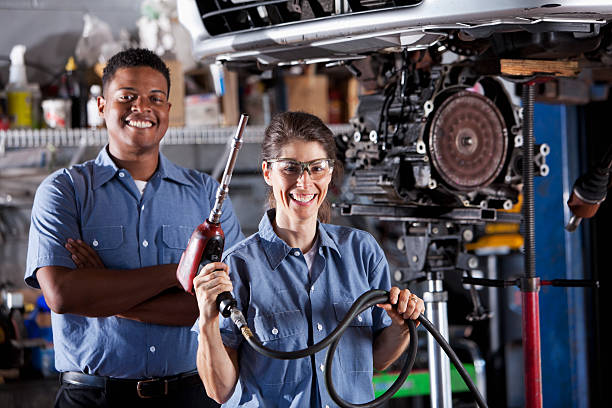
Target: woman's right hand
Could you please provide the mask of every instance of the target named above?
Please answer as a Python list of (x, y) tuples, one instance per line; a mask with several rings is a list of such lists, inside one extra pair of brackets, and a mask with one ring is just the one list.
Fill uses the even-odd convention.
[(229, 275), (229, 268), (225, 263), (219, 262), (214, 262), (208, 264), (203, 267), (198, 275), (193, 279), (194, 289), (198, 304), (200, 316), (200, 325), (205, 325), (218, 320), (219, 312), (216, 302), (217, 296), (221, 293), (228, 291), (231, 292), (233, 288)]

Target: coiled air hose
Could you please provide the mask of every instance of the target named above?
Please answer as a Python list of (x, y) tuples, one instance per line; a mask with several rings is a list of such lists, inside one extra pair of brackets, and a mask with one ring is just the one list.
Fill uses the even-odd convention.
[[(304, 349), (290, 352), (277, 351), (263, 346), (249, 328), (241, 311), (235, 307), (231, 309), (231, 318), (241, 332), (248, 344), (261, 354), (271, 358), (288, 360), (306, 357), (318, 352), (329, 346), (326, 356), (326, 367), (325, 372), (328, 391), (335, 403), (344, 408), (364, 408), (375, 407), (387, 401), (398, 391), (405, 381), (409, 374), (415, 361), (418, 341), (415, 323), (411, 320), (406, 320), (411, 337), (408, 352), (408, 358), (397, 379), (385, 393), (372, 401), (366, 403), (354, 404), (343, 400), (335, 390), (331, 376), (333, 355), (341, 336), (353, 319), (361, 312), (377, 304), (387, 303), (389, 299), (389, 292), (382, 290), (370, 290), (361, 295), (353, 304), (344, 318), (330, 334), (318, 343)], [(417, 319), (423, 326), (435, 339), (450, 359), (456, 368), (471, 392), (480, 408), (487, 408), (486, 403), (457, 356), (444, 338), (428, 319), (421, 315)]]

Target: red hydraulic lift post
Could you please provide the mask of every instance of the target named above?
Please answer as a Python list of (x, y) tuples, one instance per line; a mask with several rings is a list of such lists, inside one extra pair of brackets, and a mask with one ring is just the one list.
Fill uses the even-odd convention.
[(527, 408), (541, 408), (543, 404), (542, 389), (539, 307), (539, 299), (538, 294), (540, 287), (540, 280), (536, 277), (535, 266), (535, 220), (534, 197), (534, 168), (533, 164), (534, 154), (534, 122), (533, 118), (535, 94), (534, 80), (523, 84), (522, 96), (523, 116), (523, 198), (524, 234), (525, 238), (524, 247), (525, 255), (524, 274), (520, 281), (520, 285), (522, 304), (522, 337), (524, 360), (525, 401)]

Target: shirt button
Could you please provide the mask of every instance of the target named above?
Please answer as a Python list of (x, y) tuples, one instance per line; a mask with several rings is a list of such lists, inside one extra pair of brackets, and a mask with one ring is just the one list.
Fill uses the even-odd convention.
[(144, 210), (144, 205), (142, 205), (141, 208), (141, 210)]
[(325, 367), (324, 364), (321, 364), (320, 367), (319, 367), (322, 372), (324, 372)]
[(295, 251), (294, 254), (296, 257), (300, 256), (300, 252), (299, 251)]
[(330, 408), (329, 405), (325, 405), (325, 408)]
[(322, 331), (323, 327), (321, 323), (317, 323), (317, 329), (318, 331)]
[(93, 246), (96, 247), (100, 244), (99, 243), (97, 240), (94, 240), (92, 243)]
[(277, 335), (278, 334), (278, 330), (277, 328), (273, 328), (271, 332), (272, 332), (273, 335)]
[(155, 346), (152, 346), (149, 348), (150, 352), (154, 353), (156, 350)]
[(117, 173), (119, 174), (119, 177), (123, 177), (126, 175), (122, 172)]
[(142, 244), (144, 247), (148, 247), (148, 243), (149, 244), (147, 240), (144, 240)]
[(362, 322), (363, 319), (361, 315), (358, 315), (357, 320), (360, 322)]
[(314, 292), (315, 287), (314, 284), (313, 284), (310, 289), (311, 292)]

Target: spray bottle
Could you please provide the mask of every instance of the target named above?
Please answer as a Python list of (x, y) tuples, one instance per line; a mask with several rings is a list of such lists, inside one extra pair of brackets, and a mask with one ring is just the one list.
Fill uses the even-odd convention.
[(11, 128), (32, 128), (32, 95), (27, 80), (24, 62), (25, 45), (15, 45), (12, 49), (10, 55), (11, 64), (9, 74), (9, 82), (6, 88), (7, 102)]
[(9, 74), (9, 82), (6, 88), (7, 102), (11, 128), (27, 128), (38, 127), (40, 122), (39, 106), (40, 94), (40, 90), (37, 84), (28, 84), (25, 67), (24, 56), (26, 49), (25, 45), (15, 45), (12, 49), (10, 55), (11, 64)]

